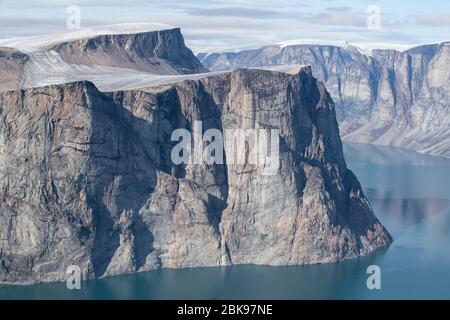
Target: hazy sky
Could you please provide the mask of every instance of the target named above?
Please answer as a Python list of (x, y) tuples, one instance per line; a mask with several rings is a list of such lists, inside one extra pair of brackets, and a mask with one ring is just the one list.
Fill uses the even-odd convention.
[[(229, 0), (192, 0), (188, 1), (160, 0), (82, 0), (75, 1), (37, 0), (0, 0), (0, 38), (4, 38), (52, 32), (66, 31), (67, 7), (71, 5), (78, 5), (81, 10), (81, 26), (127, 22), (161, 22), (181, 27), (188, 45), (196, 51), (255, 46), (293, 39), (320, 39), (357, 42), (430, 43), (450, 40), (450, 0), (381, 0), (377, 1), (365, 0)], [(375, 5), (381, 9), (381, 28), (377, 30), (367, 29), (367, 7)]]

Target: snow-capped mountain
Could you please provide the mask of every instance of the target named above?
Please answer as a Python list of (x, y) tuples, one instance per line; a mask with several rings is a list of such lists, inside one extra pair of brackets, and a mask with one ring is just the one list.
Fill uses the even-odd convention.
[(76, 81), (88, 80), (93, 82), (102, 90), (126, 89), (132, 87), (166, 83), (180, 79), (184, 79), (186, 74), (201, 74), (208, 71), (200, 63), (189, 48), (185, 46), (184, 39), (179, 28), (159, 24), (137, 23), (102, 26), (78, 31), (58, 34), (14, 39), (0, 40), (0, 53), (1, 71), (5, 80), (0, 83), (0, 90), (8, 90), (16, 88), (30, 88)]

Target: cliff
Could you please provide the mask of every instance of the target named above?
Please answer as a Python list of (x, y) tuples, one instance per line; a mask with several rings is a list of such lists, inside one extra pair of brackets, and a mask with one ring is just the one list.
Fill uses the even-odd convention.
[(202, 56), (202, 63), (211, 70), (304, 64), (311, 66), (314, 75), (325, 84), (336, 104), (336, 111), (343, 139), (349, 141), (398, 146), (436, 155), (450, 156), (450, 134), (448, 130), (450, 126), (449, 108), (450, 90), (449, 83), (450, 75), (448, 64), (450, 57), (450, 43), (443, 43), (434, 45), (425, 45), (401, 52), (393, 50), (373, 50), (370, 55), (353, 46), (342, 47), (327, 45), (290, 45), (285, 47), (273, 46), (233, 53), (214, 53)]
[(164, 30), (160, 30), (130, 34), (107, 34), (60, 43), (53, 46), (47, 46), (45, 51), (52, 51), (57, 52), (66, 63), (81, 65), (93, 65), (126, 68), (157, 74), (176, 74), (197, 73), (207, 71), (196, 58), (190, 49), (185, 46), (184, 39), (179, 28)]
[[(345, 164), (333, 102), (325, 87), (312, 76), (311, 69), (306, 67), (294, 74), (257, 70), (241, 70), (153, 88), (105, 93), (98, 90), (92, 83), (84, 81), (0, 93), (0, 204), (0, 282), (5, 283), (28, 283), (65, 280), (68, 265), (79, 265), (85, 279), (156, 269), (247, 264), (292, 265), (336, 262), (368, 254), (389, 244), (392, 238), (375, 217), (357, 179)], [(252, 164), (174, 164), (170, 155), (176, 142), (170, 140), (174, 129), (185, 128), (192, 133), (195, 121), (202, 121), (204, 132), (208, 129), (279, 129), (279, 167), (273, 176), (262, 175), (262, 166)]]
[(13, 90), (19, 87), (21, 81), (23, 68), (28, 59), (27, 55), (19, 51), (12, 48), (0, 47), (0, 91)]

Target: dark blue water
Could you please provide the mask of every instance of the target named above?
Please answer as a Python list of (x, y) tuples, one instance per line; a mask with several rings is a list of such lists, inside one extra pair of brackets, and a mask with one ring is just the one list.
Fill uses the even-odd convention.
[[(394, 299), (450, 299), (450, 159), (422, 155), (401, 149), (354, 144), (345, 144), (345, 152), (348, 165), (356, 174), (363, 186), (377, 216), (394, 237), (394, 243), (387, 249), (371, 256), (336, 264), (295, 267), (240, 266), (221, 268), (202, 268), (178, 270), (162, 270), (84, 282), (80, 291), (69, 291), (64, 284), (42, 284), (30, 286), (0, 286), (0, 299), (24, 298), (29, 299)], [(381, 290), (368, 290), (366, 268), (373, 263), (381, 267)]]

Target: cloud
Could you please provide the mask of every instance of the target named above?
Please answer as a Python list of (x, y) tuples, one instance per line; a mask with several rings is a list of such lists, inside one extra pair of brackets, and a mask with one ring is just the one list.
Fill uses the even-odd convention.
[(346, 6), (341, 6), (339, 7), (328, 7), (324, 10), (331, 12), (346, 12), (354, 10), (350, 7)]
[[(11, 38), (19, 36), (32, 36), (40, 34), (50, 33), (54, 33), (55, 30), (62, 31), (68, 31), (66, 24), (66, 19), (62, 18), (58, 19), (51, 19), (29, 18), (2, 18), (0, 21), (1, 38)], [(104, 24), (106, 23), (103, 21), (83, 19), (82, 24), (84, 26), (92, 26)]]
[(286, 14), (283, 14), (277, 11), (271, 10), (260, 9), (240, 7), (221, 7), (217, 8), (212, 8), (208, 9), (200, 8), (190, 8), (185, 10), (188, 14), (196, 16), (213, 17), (228, 17), (251, 18), (287, 18)]
[(416, 19), (416, 24), (424, 26), (435, 27), (441, 27), (446, 26), (444, 27), (450, 26), (450, 13), (446, 14), (433, 15), (425, 16), (421, 16)]
[(366, 27), (367, 16), (356, 11), (351, 8), (347, 7), (329, 7), (321, 12), (313, 14), (303, 15), (300, 20), (313, 24), (327, 26), (339, 26)]

